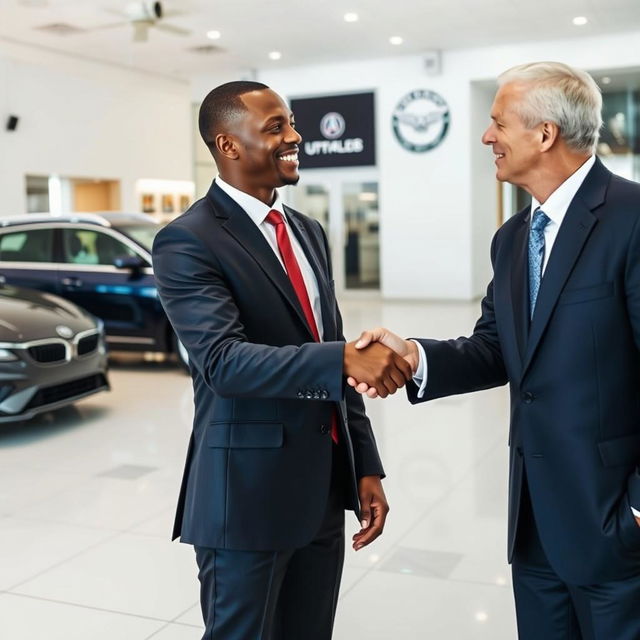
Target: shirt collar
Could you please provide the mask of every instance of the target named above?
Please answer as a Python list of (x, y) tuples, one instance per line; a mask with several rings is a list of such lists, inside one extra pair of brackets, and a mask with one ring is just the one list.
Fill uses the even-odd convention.
[(216, 184), (245, 211), (257, 226), (261, 225), (270, 211), (275, 210), (281, 213), (286, 221), (286, 216), (284, 213), (282, 201), (280, 195), (276, 189), (276, 198), (273, 204), (269, 206), (256, 198), (228, 184), (219, 175), (215, 179)]
[(543, 206), (533, 196), (531, 203), (531, 218), (533, 217), (533, 213), (539, 206), (554, 224), (560, 225), (572, 201), (587, 175), (595, 163), (595, 156), (592, 156), (586, 161), (549, 196)]

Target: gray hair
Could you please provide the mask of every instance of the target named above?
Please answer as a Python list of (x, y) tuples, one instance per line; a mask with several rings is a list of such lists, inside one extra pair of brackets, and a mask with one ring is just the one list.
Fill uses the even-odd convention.
[(537, 62), (513, 67), (498, 76), (498, 86), (513, 83), (525, 85), (529, 89), (516, 109), (526, 128), (532, 128), (544, 121), (554, 122), (559, 128), (561, 136), (569, 148), (578, 152), (594, 153), (602, 124), (602, 97), (599, 87), (588, 73), (557, 62)]

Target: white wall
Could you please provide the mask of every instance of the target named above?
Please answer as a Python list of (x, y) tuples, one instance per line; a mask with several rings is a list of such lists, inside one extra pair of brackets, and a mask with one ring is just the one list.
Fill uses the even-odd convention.
[[(68, 57), (18, 46), (1, 45), (0, 56), (0, 216), (24, 213), (26, 209), (25, 176), (29, 174), (113, 179), (121, 181), (122, 209), (134, 211), (140, 210), (135, 193), (135, 181), (140, 178), (192, 180), (192, 138), (189, 84), (97, 63), (76, 61)], [(4, 124), (9, 113), (21, 117), (16, 132), (6, 132)]]
[[(557, 60), (593, 71), (640, 67), (640, 31), (615, 36), (532, 43), (443, 52), (443, 73), (435, 78), (424, 74), (421, 57), (413, 56), (297, 68), (258, 70), (257, 78), (287, 97), (370, 90), (376, 91), (378, 158), (380, 189), (382, 294), (387, 298), (445, 299), (469, 299), (482, 294), (490, 277), (489, 244), (496, 227), (497, 194), (491, 150), (481, 146), (480, 136), (489, 119), (488, 114), (493, 92), (493, 81), (499, 73), (513, 65), (536, 60)], [(423, 154), (410, 154), (396, 142), (391, 129), (391, 114), (399, 99), (408, 92), (419, 87), (438, 92), (449, 103), (452, 124), (444, 142), (434, 150)], [(231, 78), (201, 75), (192, 82), (192, 98), (197, 102), (214, 86)]]

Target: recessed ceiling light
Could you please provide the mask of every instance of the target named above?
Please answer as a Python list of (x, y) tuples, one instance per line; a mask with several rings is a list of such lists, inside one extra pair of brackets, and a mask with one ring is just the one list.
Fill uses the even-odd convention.
[(403, 38), (399, 36), (393, 36), (389, 38), (389, 42), (393, 45), (399, 45), (403, 44)]
[(601, 80), (603, 84), (607, 85), (611, 83), (611, 78), (607, 76), (604, 77), (603, 76)]
[(207, 38), (214, 40), (219, 39), (221, 36), (221, 32), (217, 30), (211, 30), (206, 33)]
[(282, 56), (281, 52), (277, 51), (273, 51), (269, 53), (268, 56), (271, 60), (280, 60)]
[(356, 22), (360, 19), (359, 18), (358, 14), (354, 12), (349, 12), (344, 14), (344, 18), (345, 22)]
[(572, 19), (572, 21), (575, 26), (583, 26), (587, 24), (588, 23), (588, 19), (584, 16), (578, 16)]
[(478, 611), (477, 613), (476, 611), (475, 617), (476, 621), (481, 622), (486, 622), (488, 619), (488, 615), (486, 612), (482, 611)]

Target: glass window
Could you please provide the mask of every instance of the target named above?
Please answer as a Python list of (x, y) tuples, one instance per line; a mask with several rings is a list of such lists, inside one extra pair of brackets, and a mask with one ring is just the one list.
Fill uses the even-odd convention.
[(597, 151), (598, 155), (606, 166), (615, 173), (631, 180), (640, 180), (640, 87), (640, 79), (636, 74), (635, 77), (612, 77), (610, 84), (603, 87), (603, 125)]
[(26, 175), (26, 182), (27, 208), (27, 213), (42, 212), (46, 212), (50, 210), (49, 197), (49, 180), (48, 176), (36, 176)]
[(0, 261), (27, 262), (52, 262), (53, 229), (33, 229), (3, 234), (0, 238)]
[(125, 256), (134, 256), (138, 255), (130, 247), (110, 235), (98, 231), (82, 229), (63, 229), (63, 238), (64, 260), (67, 263), (87, 265), (113, 265), (115, 258)]
[(150, 252), (152, 249), (153, 242), (156, 235), (161, 228), (161, 225), (155, 225), (150, 224), (146, 225), (129, 225), (121, 227), (121, 232), (132, 238)]

